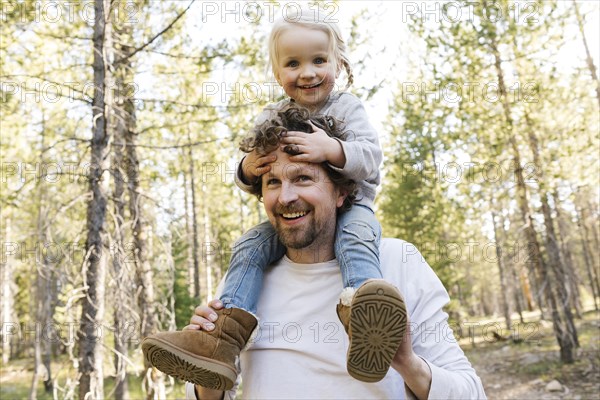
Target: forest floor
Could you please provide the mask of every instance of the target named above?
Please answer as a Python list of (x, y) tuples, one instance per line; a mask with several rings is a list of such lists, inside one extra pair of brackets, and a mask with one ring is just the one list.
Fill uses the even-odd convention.
[[(584, 318), (576, 321), (581, 346), (577, 351), (577, 361), (569, 365), (560, 363), (556, 341), (550, 323), (546, 321), (535, 321), (514, 325), (513, 336), (522, 340), (519, 344), (509, 340), (496, 340), (491, 333), (501, 327), (497, 321), (479, 321), (470, 325), (474, 327), (472, 335), (468, 334), (461, 338), (460, 331), (455, 330), (455, 335), (460, 338), (460, 343), (482, 380), (489, 399), (523, 399), (527, 400), (550, 399), (600, 399), (600, 315), (596, 312), (584, 313)], [(28, 397), (33, 371), (31, 359), (18, 359), (0, 367), (0, 400), (22, 400)], [(56, 393), (58, 398), (64, 398), (64, 391), (67, 382), (75, 378), (71, 371), (64, 371), (65, 362), (52, 365), (63, 387)], [(141, 377), (131, 373), (129, 377), (130, 390), (129, 399), (144, 399), (141, 389)], [(183, 383), (173, 381), (169, 388), (168, 398), (184, 398)], [(105, 392), (109, 399), (114, 383), (114, 377), (106, 377), (105, 382)], [(42, 381), (38, 386), (38, 399), (53, 399), (52, 393), (44, 393)], [(511, 332), (499, 330), (502, 336), (508, 336)], [(553, 384), (555, 391), (551, 391), (549, 385), (553, 380), (558, 382)], [(107, 364), (106, 371), (111, 371), (111, 367)]]
[[(552, 323), (545, 321), (530, 322), (516, 325), (512, 330), (513, 336), (523, 340), (516, 344), (511, 339), (499, 340), (493, 338), (492, 331), (500, 325), (490, 322), (479, 331), (484, 335), (461, 338), (460, 343), (483, 382), (489, 400), (500, 399), (525, 399), (529, 400), (548, 399), (600, 399), (600, 320), (597, 312), (587, 312), (576, 324), (581, 347), (577, 351), (576, 362), (568, 365), (559, 362), (559, 348), (552, 329)], [(503, 331), (501, 336), (508, 337), (511, 332)]]

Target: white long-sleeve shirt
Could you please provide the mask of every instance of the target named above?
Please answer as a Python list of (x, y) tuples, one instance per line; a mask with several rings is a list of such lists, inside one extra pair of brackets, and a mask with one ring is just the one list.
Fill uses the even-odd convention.
[[(367, 205), (372, 210), (377, 187), (380, 183), (380, 173), (379, 169), (382, 161), (382, 151), (380, 146), (377, 132), (370, 123), (365, 109), (360, 100), (349, 92), (334, 92), (329, 97), (327, 101), (320, 110), (316, 111), (315, 114), (331, 116), (342, 122), (343, 130), (346, 134), (345, 140), (340, 140), (345, 156), (346, 162), (343, 168), (331, 167), (346, 177), (356, 182), (358, 186), (357, 204)], [(267, 106), (257, 118), (257, 125), (273, 117), (283, 105), (291, 100), (283, 100), (277, 103)], [(243, 191), (250, 192), (251, 187), (245, 184), (241, 178), (241, 162), (236, 173), (236, 183)]]
[[(391, 368), (383, 380), (376, 383), (364, 383), (349, 376), (346, 370), (346, 357), (348, 338), (335, 310), (342, 287), (341, 274), (336, 260), (314, 264), (295, 264), (285, 257), (266, 271), (263, 288), (258, 304), (259, 334), (252, 344), (239, 358), (244, 398), (253, 399), (402, 399), (413, 396), (405, 387), (401, 375)], [(397, 239), (383, 239), (380, 250), (383, 278), (396, 286), (404, 296), (410, 321), (409, 328), (415, 353), (426, 361), (432, 372), (430, 399), (485, 399), (485, 394), (481, 382), (454, 337), (442, 307), (449, 302), (449, 296), (437, 276), (413, 245)], [(195, 399), (193, 384), (187, 384), (187, 398)], [(225, 399), (234, 399), (235, 389), (226, 393)]]

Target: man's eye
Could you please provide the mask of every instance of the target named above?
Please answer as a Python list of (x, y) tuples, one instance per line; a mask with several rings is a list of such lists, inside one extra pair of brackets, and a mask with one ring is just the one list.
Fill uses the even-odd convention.
[(266, 185), (270, 186), (275, 185), (276, 185), (280, 182), (278, 181), (280, 180), (273, 178), (267, 180)]
[(305, 175), (300, 175), (297, 179), (302, 182), (308, 181), (312, 181), (312, 177)]

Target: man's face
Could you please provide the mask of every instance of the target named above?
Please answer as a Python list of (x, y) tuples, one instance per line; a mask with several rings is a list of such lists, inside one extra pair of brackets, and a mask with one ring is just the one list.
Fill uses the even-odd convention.
[(277, 161), (271, 164), (271, 171), (262, 176), (262, 193), (265, 210), (281, 241), (289, 249), (309, 249), (322, 252), (330, 250), (326, 246), (333, 248), (334, 237), (335, 233), (337, 209), (342, 205), (345, 198), (329, 179), (326, 172), (320, 164), (290, 161), (288, 154), (278, 149), (275, 153), (277, 157)]

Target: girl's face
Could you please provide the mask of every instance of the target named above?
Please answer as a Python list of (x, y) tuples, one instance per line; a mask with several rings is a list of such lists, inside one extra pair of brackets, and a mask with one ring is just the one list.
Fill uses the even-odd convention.
[(278, 41), (278, 50), (279, 54), (275, 76), (287, 95), (301, 105), (315, 111), (322, 106), (333, 89), (338, 72), (335, 67), (335, 62), (330, 53), (329, 36), (323, 31), (297, 26), (291, 26), (280, 34)]

